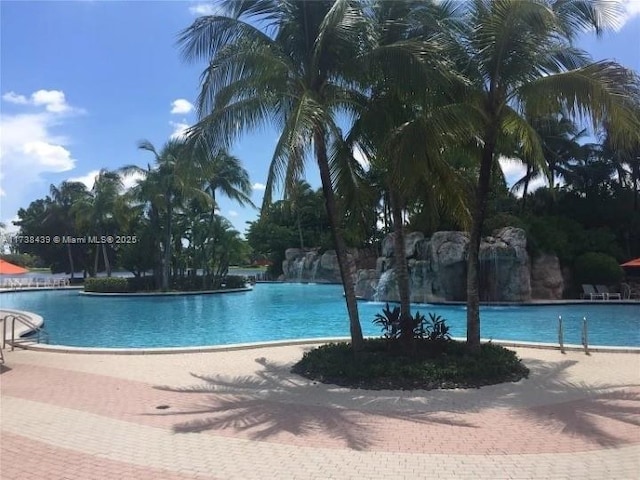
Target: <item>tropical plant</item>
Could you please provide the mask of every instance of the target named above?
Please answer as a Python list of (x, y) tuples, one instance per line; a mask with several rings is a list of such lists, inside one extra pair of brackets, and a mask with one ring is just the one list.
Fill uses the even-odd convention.
[(590, 118), (595, 127), (606, 122), (614, 133), (616, 145), (630, 144), (640, 131), (640, 122), (633, 110), (632, 99), (638, 96), (638, 76), (613, 61), (590, 62), (588, 55), (574, 46), (574, 38), (583, 31), (595, 30), (598, 34), (615, 24), (619, 5), (609, 2), (550, 0), (477, 0), (463, 5), (465, 22), (460, 30), (460, 50), (451, 54), (463, 53), (458, 60), (459, 68), (471, 81), (465, 100), (469, 106), (468, 121), (476, 126), (478, 132), (476, 149), (479, 166), (467, 267), (467, 342), (471, 351), (480, 351), (480, 337), (478, 256), (492, 173), (497, 167), (498, 155), (504, 152), (505, 145), (517, 143), (530, 161), (544, 168), (544, 156), (540, 137), (527, 119), (553, 114), (559, 111)]
[[(58, 186), (50, 185), (51, 211), (44, 221), (53, 227), (52, 233), (61, 234), (67, 237), (79, 237), (82, 232), (78, 231), (73, 206), (78, 203), (87, 200), (89, 196), (86, 186), (80, 182), (75, 182), (65, 181)], [(74, 260), (74, 254), (79, 246), (85, 246), (64, 241), (69, 265), (70, 278), (73, 279), (76, 269), (76, 263)]]
[[(88, 195), (80, 198), (73, 206), (72, 210), (77, 219), (78, 228), (100, 238), (105, 238), (110, 234), (117, 234), (117, 221), (115, 217), (115, 212), (118, 208), (118, 204), (122, 199), (120, 194), (123, 188), (122, 180), (118, 172), (101, 169), (95, 178), (93, 186)], [(105, 242), (95, 244), (94, 260), (92, 274), (96, 276), (99, 266), (100, 255), (101, 253), (107, 277), (111, 277), (112, 269), (110, 256), (113, 256), (111, 245)]]
[(582, 283), (612, 285), (617, 284), (622, 280), (624, 273), (615, 258), (600, 252), (588, 252), (576, 258), (574, 268), (574, 274), (575, 280), (578, 285)]
[(381, 313), (377, 313), (374, 318), (373, 323), (381, 328), (383, 333), (383, 337), (388, 340), (394, 340), (398, 338), (401, 332), (400, 327), (401, 311), (399, 306), (395, 306), (392, 311), (387, 302)]
[[(433, 313), (429, 313), (429, 319), (428, 324), (424, 328), (425, 334), (425, 338), (431, 341), (445, 341), (451, 339), (449, 332), (450, 328), (446, 324), (446, 320), (439, 315)], [(420, 323), (425, 324), (427, 319), (422, 318), (425, 319)]]
[(447, 56), (442, 54), (450, 44), (443, 26), (456, 22), (455, 11), (451, 4), (435, 2), (382, 2), (375, 3), (368, 18), (371, 32), (375, 39), (364, 56), (367, 67), (367, 80), (373, 87), (367, 102), (349, 135), (349, 141), (357, 144), (368, 160), (384, 193), (393, 222), (394, 262), (400, 300), (400, 307), (407, 329), (401, 336), (410, 350), (413, 337), (411, 323), (409, 275), (405, 252), (404, 225), (410, 202), (428, 210), (427, 214), (446, 206), (464, 226), (469, 218), (464, 188), (447, 160), (447, 149), (451, 149), (465, 130), (460, 108), (451, 108), (450, 96), (463, 87), (464, 78), (456, 72)]
[(169, 288), (174, 240), (174, 221), (177, 209), (182, 205), (186, 198), (196, 197), (202, 202), (209, 203), (209, 199), (201, 188), (204, 181), (202, 174), (203, 169), (202, 156), (196, 158), (194, 154), (197, 148), (193, 143), (181, 138), (170, 139), (159, 152), (149, 141), (143, 140), (137, 145), (140, 149), (151, 152), (155, 156), (156, 166), (145, 169), (136, 166), (127, 166), (120, 169), (125, 175), (138, 174), (141, 178), (132, 194), (141, 201), (148, 205), (151, 228), (156, 231), (160, 239), (158, 243), (160, 248), (160, 288), (164, 290)]
[[(381, 328), (383, 334), (383, 338), (389, 341), (394, 341), (400, 339), (404, 332), (409, 331), (413, 339), (418, 340), (426, 340), (432, 342), (437, 342), (450, 340), (449, 329), (444, 318), (439, 315), (433, 313), (429, 313), (429, 319), (418, 312), (408, 318), (402, 316), (400, 306), (394, 306), (392, 310), (387, 302), (381, 313), (377, 313), (373, 319), (373, 323)], [(402, 325), (404, 321), (407, 325)]]
[(333, 186), (348, 181), (358, 164), (329, 156), (329, 148), (341, 138), (336, 116), (343, 112), (352, 112), (363, 99), (362, 92), (354, 88), (350, 80), (358, 75), (357, 61), (363, 31), (362, 14), (356, 2), (341, 0), (333, 2), (290, 1), (222, 2), (223, 15), (212, 15), (199, 18), (180, 34), (179, 40), (184, 58), (191, 60), (203, 60), (209, 63), (203, 74), (202, 87), (198, 102), (201, 121), (191, 130), (196, 136), (205, 136), (215, 145), (226, 146), (236, 139), (240, 133), (274, 120), (282, 129), (270, 166), (263, 204), (269, 206), (275, 188), (284, 182), (285, 191), (302, 176), (305, 158), (313, 152), (319, 171), (345, 293), (353, 349), (360, 350), (363, 340), (352, 276), (342, 229), (341, 214)]

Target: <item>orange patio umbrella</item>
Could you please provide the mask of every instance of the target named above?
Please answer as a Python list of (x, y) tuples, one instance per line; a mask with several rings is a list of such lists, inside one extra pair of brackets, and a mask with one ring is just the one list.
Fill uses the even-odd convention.
[(0, 274), (5, 274), (14, 275), (23, 274), (28, 272), (28, 270), (22, 267), (15, 265), (4, 260), (0, 258)]
[(626, 267), (640, 267), (640, 258), (636, 258), (622, 264), (619, 266)]

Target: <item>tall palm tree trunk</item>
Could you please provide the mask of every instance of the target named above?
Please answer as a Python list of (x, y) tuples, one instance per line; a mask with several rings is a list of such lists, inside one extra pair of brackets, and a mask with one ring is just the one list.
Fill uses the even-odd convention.
[(409, 353), (413, 353), (415, 346), (413, 336), (412, 320), (410, 308), (410, 288), (408, 268), (406, 257), (404, 226), (402, 211), (403, 206), (399, 195), (392, 188), (389, 197), (393, 219), (394, 231), (394, 250), (395, 270), (400, 302), (401, 318), (400, 316), (401, 341), (405, 349)]
[(489, 191), (495, 144), (495, 135), (490, 135), (483, 148), (479, 176), (471, 228), (467, 267), (467, 347), (473, 353), (478, 353), (480, 349), (480, 318), (479, 314), (480, 298), (479, 263), (479, 256), (481, 237), (486, 209), (486, 205)]
[(303, 234), (301, 226), (301, 223), (300, 214), (298, 210), (296, 217), (297, 217), (297, 227), (299, 236), (300, 244), (300, 250), (304, 249), (304, 245)]
[(66, 244), (67, 253), (70, 267), (70, 279), (72, 280), (74, 279), (74, 275), (75, 269), (73, 258), (71, 247), (71, 245), (68, 241)]
[(163, 253), (162, 270), (162, 290), (168, 290), (169, 286), (169, 276), (171, 264), (171, 252), (172, 228), (172, 223), (171, 219), (172, 215), (172, 208), (170, 200), (167, 204), (167, 214), (165, 238), (165, 244)]
[(523, 214), (526, 210), (526, 204), (529, 187), (530, 182), (532, 173), (533, 173), (533, 166), (529, 163), (527, 163), (527, 167), (525, 181), (523, 188), (522, 205), (521, 211)]
[(314, 134), (314, 139), (316, 154), (325, 201), (325, 205), (330, 224), (345, 295), (350, 324), (351, 341), (353, 350), (357, 352), (363, 350), (364, 342), (359, 317), (354, 283), (352, 279), (347, 257), (347, 249), (343, 235), (335, 197), (332, 185), (331, 175), (328, 160), (324, 132), (319, 127)]
[(102, 253), (105, 266), (106, 274), (107, 272), (107, 277), (111, 277), (111, 266), (108, 258), (107, 245), (104, 243), (102, 243), (101, 246)]
[(93, 276), (97, 276), (98, 272), (99, 262), (99, 258), (100, 250), (99, 245), (96, 244), (95, 247), (94, 266)]

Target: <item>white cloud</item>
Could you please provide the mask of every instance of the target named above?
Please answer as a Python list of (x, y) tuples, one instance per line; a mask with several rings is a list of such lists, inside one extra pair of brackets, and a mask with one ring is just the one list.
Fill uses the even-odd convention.
[(31, 181), (38, 178), (41, 173), (50, 172), (61, 172), (73, 169), (75, 162), (70, 151), (64, 146), (67, 140), (62, 137), (52, 135), (50, 129), (57, 120), (46, 114), (4, 115), (0, 120), (0, 127), (2, 134), (0, 141), (0, 156), (5, 174), (14, 186), (15, 180), (9, 173), (18, 174), (19, 179)]
[[(92, 189), (95, 182), (95, 179), (99, 173), (99, 170), (91, 170), (87, 174), (75, 177), (71, 177), (66, 181), (74, 182), (78, 182), (82, 183), (90, 190)], [(128, 190), (137, 184), (138, 180), (143, 179), (143, 174), (139, 173), (135, 173), (127, 176), (122, 176), (123, 189)]]
[(40, 90), (31, 94), (31, 100), (34, 105), (39, 106), (45, 106), (46, 110), (53, 113), (60, 113), (69, 111), (71, 108), (66, 102), (65, 95), (62, 91), (54, 90)]
[(228, 213), (229, 217), (236, 217), (240, 214), (237, 211), (233, 210), (229, 210)]
[(9, 102), (9, 103), (20, 104), (28, 104), (29, 100), (23, 95), (16, 94), (15, 92), (11, 91), (6, 93), (2, 96), (2, 100)]
[(143, 174), (139, 173), (135, 173), (130, 175), (125, 176), (122, 178), (124, 190), (128, 190), (133, 187), (143, 178)]
[(500, 157), (499, 162), (508, 185), (511, 186), (518, 180), (524, 176), (526, 172), (526, 168), (522, 161), (518, 159), (514, 158)]
[(615, 29), (616, 31), (620, 31), (629, 21), (640, 15), (640, 0), (622, 0), (622, 4), (624, 12), (620, 18), (617, 25)]
[(54, 133), (53, 129), (64, 125), (64, 120), (69, 114), (80, 113), (81, 110), (70, 106), (66, 101), (64, 92), (55, 90), (39, 90), (28, 96), (9, 91), (1, 96), (3, 101), (24, 107), (37, 107), (39, 111), (27, 113), (3, 113), (0, 117), (0, 168), (2, 172), (0, 189), (3, 193), (1, 212), (2, 219), (13, 216), (20, 207), (25, 207), (32, 198), (30, 192), (31, 187), (41, 181), (44, 174), (65, 172), (74, 168), (76, 161), (68, 147), (69, 141), (66, 137)]
[(370, 163), (362, 151), (358, 146), (356, 146), (353, 151), (353, 156), (356, 161), (367, 171), (370, 167)]
[(188, 100), (184, 99), (176, 99), (171, 103), (172, 108), (170, 114), (186, 114), (192, 111), (194, 107)]
[(3, 94), (2, 98), (5, 102), (21, 105), (44, 106), (47, 112), (54, 113), (69, 113), (71, 112), (80, 113), (81, 111), (72, 107), (67, 103), (64, 92), (57, 90), (47, 90), (41, 89), (31, 94), (29, 98), (23, 95), (11, 91)]
[(266, 189), (266, 185), (258, 182), (257, 182), (252, 185), (252, 189), (256, 191), (263, 191)]
[(179, 139), (184, 138), (188, 129), (191, 126), (183, 120), (182, 122), (176, 122), (170, 121), (169, 124), (173, 127), (173, 131), (170, 136), (171, 139)]
[(38, 159), (38, 163), (49, 171), (54, 172), (62, 172), (70, 170), (74, 168), (75, 161), (71, 156), (70, 151), (60, 145), (53, 144), (43, 141), (37, 141), (29, 142), (23, 145), (22, 150), (25, 155)]
[(189, 12), (193, 15), (200, 16), (213, 15), (219, 12), (221, 8), (216, 8), (213, 4), (213, 2), (209, 3), (198, 3), (189, 7)]
[(82, 183), (86, 186), (88, 190), (92, 190), (95, 180), (96, 176), (99, 174), (99, 170), (93, 170), (85, 175), (70, 178), (66, 181), (73, 182), (78, 182)]
[[(526, 174), (526, 167), (521, 160), (514, 158), (500, 157), (499, 162), (509, 188)], [(541, 175), (530, 181), (528, 187), (528, 193), (531, 193), (540, 188), (548, 185), (547, 176)], [(518, 197), (522, 197), (523, 189), (519, 189), (513, 193)], [(556, 176), (553, 182), (563, 184), (562, 180)]]

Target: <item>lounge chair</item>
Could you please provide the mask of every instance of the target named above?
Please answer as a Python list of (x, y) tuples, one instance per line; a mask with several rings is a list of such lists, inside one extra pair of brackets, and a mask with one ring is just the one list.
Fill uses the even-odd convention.
[(633, 286), (627, 283), (623, 283), (621, 284), (622, 294), (622, 298), (626, 300), (635, 299), (640, 299), (640, 288), (635, 288), (635, 286)]
[(582, 298), (584, 299), (589, 298), (590, 300), (599, 299), (605, 300), (605, 296), (604, 293), (600, 293), (595, 289), (593, 285), (589, 284), (582, 284), (583, 293), (581, 297)]
[(609, 300), (613, 298), (615, 298), (619, 300), (621, 300), (621, 293), (609, 292), (608, 286), (604, 285), (596, 285), (595, 287), (598, 293), (603, 295), (605, 300)]

